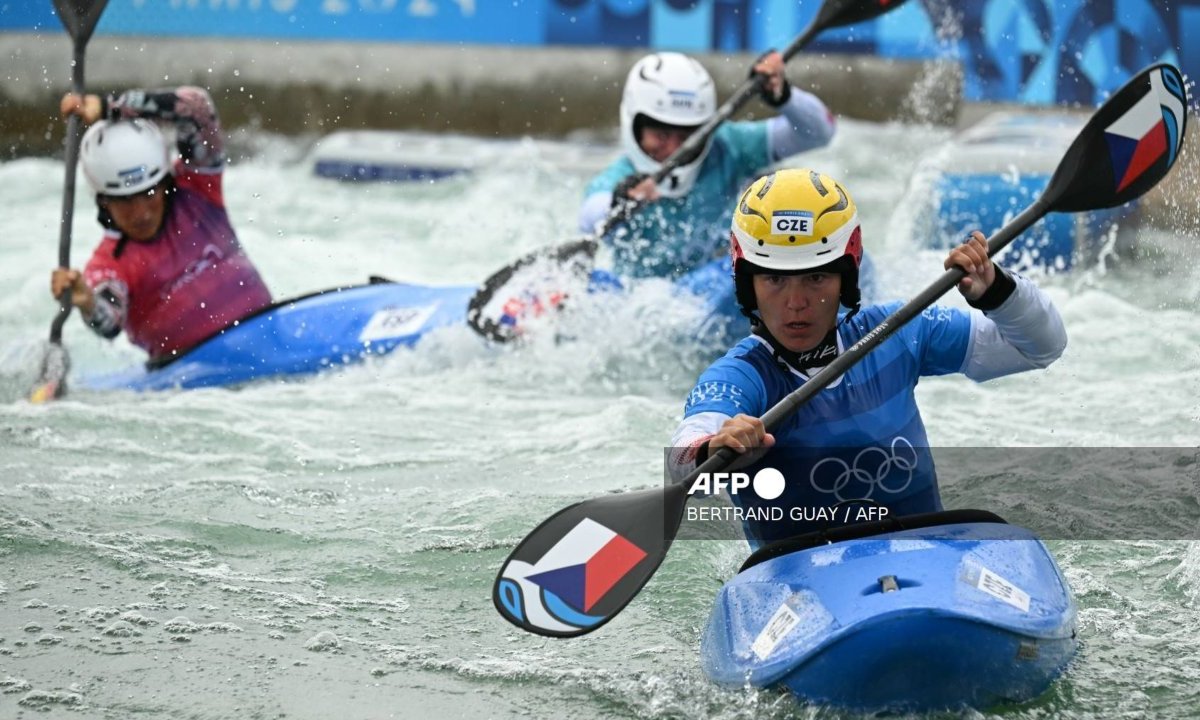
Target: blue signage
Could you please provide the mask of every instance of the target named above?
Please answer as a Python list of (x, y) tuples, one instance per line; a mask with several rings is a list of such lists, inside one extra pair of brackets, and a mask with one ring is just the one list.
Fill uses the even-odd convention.
[[(818, 0), (111, 0), (97, 32), (119, 35), (236, 37), (241, 38), (515, 45), (602, 46), (666, 49), (696, 52), (754, 52), (787, 45), (810, 21), (821, 4)], [(1184, 47), (1184, 36), (1200, 37), (1200, 0), (915, 0), (870, 23), (825, 32), (809, 51), (863, 53), (903, 59), (953, 58), (963, 63), (968, 100), (1097, 104), (1139, 69), (1157, 60), (1177, 63), (1192, 79), (1200, 75), (1200, 46)], [(49, 0), (0, 0), (0, 30), (51, 32), (62, 31)]]

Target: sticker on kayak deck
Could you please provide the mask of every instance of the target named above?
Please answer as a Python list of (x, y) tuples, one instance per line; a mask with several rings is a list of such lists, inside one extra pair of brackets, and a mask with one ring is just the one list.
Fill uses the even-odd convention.
[(375, 312), (361, 332), (358, 338), (360, 342), (368, 342), (411, 335), (420, 330), (439, 307), (436, 303), (428, 306), (414, 307), (400, 307), (384, 308)]
[(764, 661), (768, 658), (783, 639), (799, 622), (799, 617), (786, 602), (780, 606), (754, 641), (751, 648), (760, 661)]
[(1030, 596), (1002, 577), (985, 568), (981, 568), (980, 575), (976, 585), (977, 588), (1025, 612), (1029, 612), (1030, 606)]
[(813, 213), (809, 211), (795, 210), (780, 210), (772, 212), (771, 221), (772, 234), (781, 235), (798, 235), (811, 236), (813, 232)]

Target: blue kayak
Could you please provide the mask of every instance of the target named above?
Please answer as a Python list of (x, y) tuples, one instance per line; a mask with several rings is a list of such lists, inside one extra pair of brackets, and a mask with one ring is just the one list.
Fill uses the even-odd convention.
[(333, 289), (279, 302), (231, 326), (179, 356), (110, 374), (83, 378), (82, 386), (96, 390), (130, 389), (143, 390), (186, 389), (240, 384), (268, 377), (305, 375), (389, 353), (399, 347), (411, 346), (433, 329), (464, 322), (468, 301), (476, 289), (472, 286), (431, 287), (398, 282), (376, 282), (366, 285)]
[(1075, 654), (1076, 605), (1060, 570), (1042, 542), (1029, 532), (982, 511), (949, 511), (847, 527), (787, 540), (759, 550), (719, 592), (702, 643), (702, 668), (713, 681), (732, 686), (784, 687), (807, 702), (861, 711), (921, 712), (942, 709), (980, 708), (1032, 699), (1046, 690)]
[[(436, 328), (466, 325), (469, 301), (479, 288), (475, 286), (428, 286), (374, 279), (371, 284), (326, 290), (276, 303), (234, 324), (180, 355), (113, 373), (81, 378), (80, 386), (94, 390), (164, 390), (236, 385), (267, 378), (307, 375), (389, 353), (400, 347), (410, 347)], [(677, 281), (680, 291), (698, 295), (707, 303), (706, 324), (721, 322), (735, 334), (748, 328), (736, 308), (726, 260), (720, 258)], [(610, 291), (621, 287), (619, 280), (605, 271), (593, 271), (589, 279), (589, 292)]]

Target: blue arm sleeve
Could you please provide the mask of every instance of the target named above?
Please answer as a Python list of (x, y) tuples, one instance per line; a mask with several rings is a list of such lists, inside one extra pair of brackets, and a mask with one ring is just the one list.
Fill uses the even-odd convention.
[(698, 460), (697, 451), (713, 435), (717, 433), (725, 421), (739, 413), (757, 417), (766, 412), (766, 390), (761, 378), (745, 364), (727, 357), (718, 361), (702, 375), (686, 400), (684, 418), (672, 436), (672, 450), (669, 455), (668, 472), (673, 479), (679, 480), (695, 469)]

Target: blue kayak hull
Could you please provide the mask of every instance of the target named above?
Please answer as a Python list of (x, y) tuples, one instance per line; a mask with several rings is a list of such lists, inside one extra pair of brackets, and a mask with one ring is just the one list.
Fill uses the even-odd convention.
[[(970, 231), (978, 229), (987, 234), (994, 232), (1035, 200), (1048, 186), (1051, 176), (1047, 173), (1026, 173), (1015, 178), (1002, 173), (976, 173), (946, 172), (938, 177), (935, 189), (938, 204), (931, 216), (934, 229), (927, 239), (930, 247), (948, 249), (959, 244)], [(1076, 213), (1049, 213), (1013, 241), (1002, 258), (1006, 266), (1022, 270), (1035, 267), (1057, 272), (1071, 270), (1078, 262), (1089, 268), (1104, 251), (1112, 236), (1132, 213), (1135, 205)]]
[[(760, 563), (735, 576), (720, 590), (701, 645), (704, 673), (720, 684), (786, 688), (805, 701), (861, 711), (921, 712), (941, 709), (984, 708), (1007, 702), (1022, 702), (1040, 695), (1065, 668), (1076, 651), (1076, 606), (1058, 567), (1043, 544), (1027, 530), (1004, 524), (965, 523), (882, 534), (799, 551)], [(882, 578), (894, 578), (891, 592)]]
[[(955, 136), (951, 141), (932, 150), (922, 161), (914, 177), (916, 182), (910, 192), (920, 221), (913, 233), (930, 247), (947, 249), (960, 244), (968, 232), (979, 229), (988, 236), (1035, 201), (1048, 185), (1060, 159), (1082, 129), (1086, 117), (1076, 114), (997, 112)], [(1037, 268), (1054, 272), (1070, 270), (1078, 264), (1088, 268), (1108, 252), (1124, 252), (1133, 234), (1118, 232), (1138, 205), (1133, 202), (1124, 206), (1077, 213), (1049, 213), (1015, 239), (999, 258), (1008, 267), (1018, 270)]]
[[(124, 390), (145, 391), (237, 385), (266, 378), (308, 375), (390, 353), (399, 347), (410, 347), (439, 327), (465, 326), (469, 301), (478, 288), (474, 286), (426, 286), (397, 282), (379, 282), (368, 285), (340, 288), (283, 301), (228, 328), (172, 361), (155, 367), (139, 366), (113, 373), (83, 377), (78, 385), (91, 390)], [(721, 322), (730, 334), (749, 330), (736, 308), (726, 260), (717, 260), (676, 282), (681, 291), (699, 295), (707, 304), (706, 324)], [(620, 289), (620, 281), (610, 274), (596, 270), (590, 283), (598, 292)]]
[(84, 378), (82, 386), (96, 390), (162, 390), (234, 385), (268, 377), (307, 375), (389, 353), (399, 347), (411, 346), (435, 328), (464, 323), (468, 301), (476, 288), (472, 286), (433, 287), (387, 282), (326, 291), (276, 304), (269, 309), (237, 323), (166, 365), (154, 368), (141, 366), (117, 373)]

